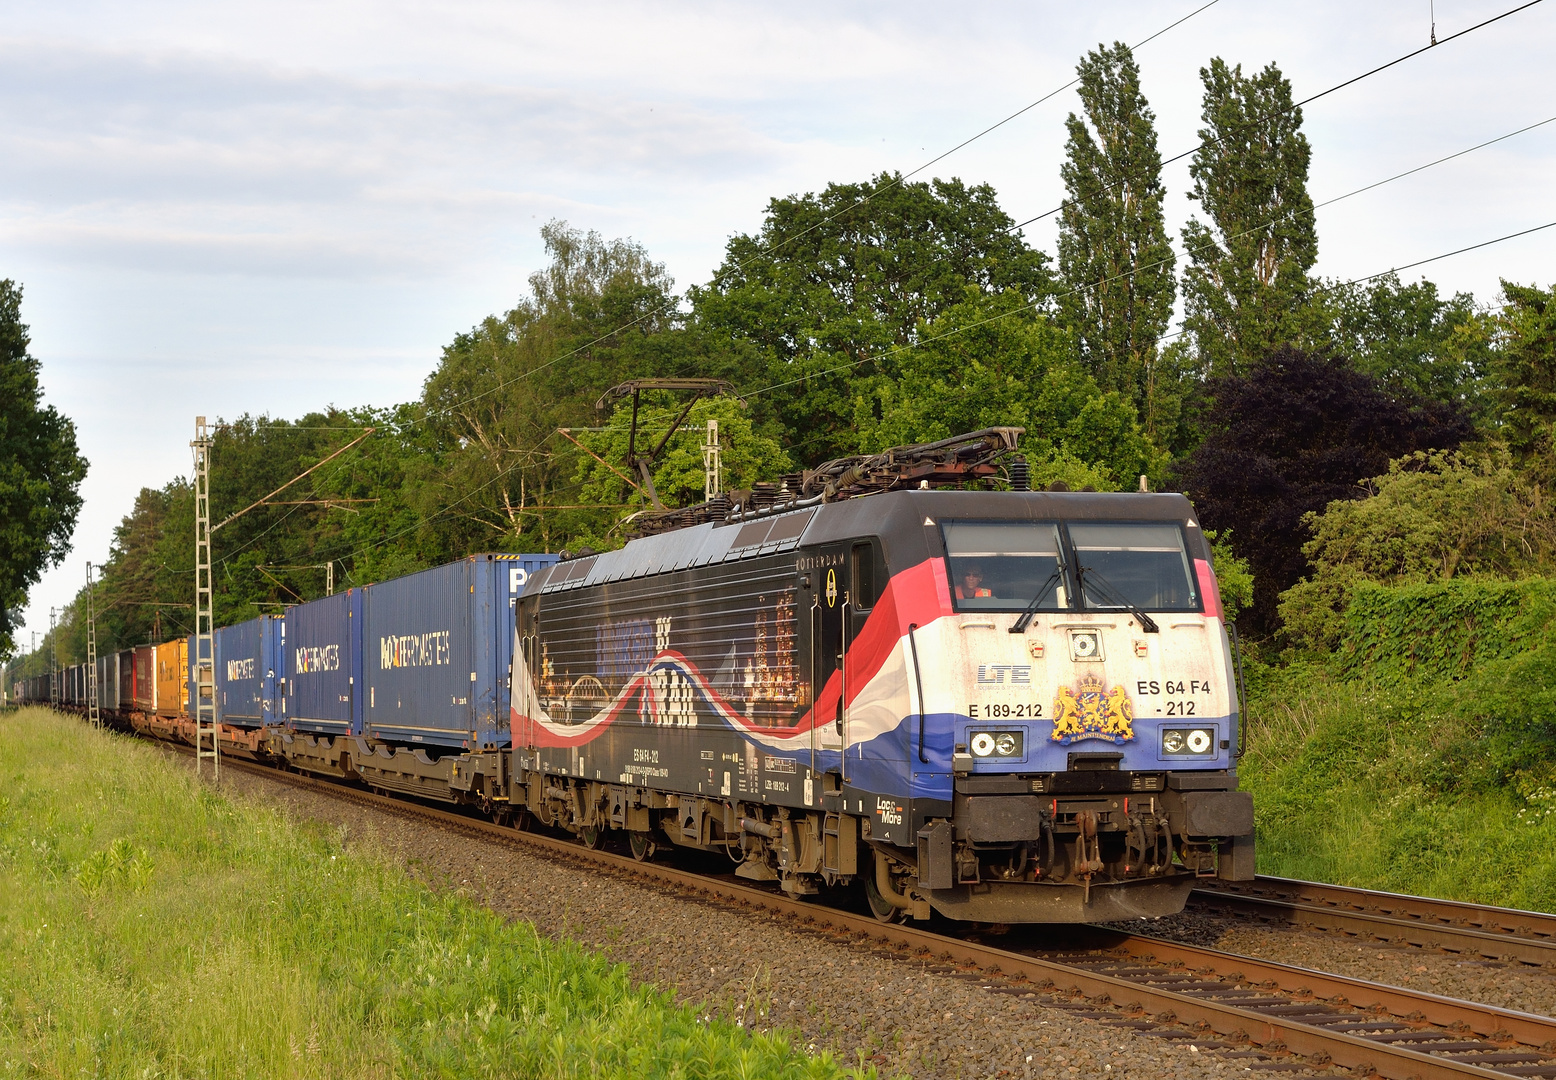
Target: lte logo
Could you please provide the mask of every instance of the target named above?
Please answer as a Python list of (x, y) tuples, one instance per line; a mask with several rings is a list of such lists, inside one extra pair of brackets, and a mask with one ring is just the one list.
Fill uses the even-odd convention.
[(983, 685), (1004, 684), (1008, 681), (1010, 685), (1030, 685), (1032, 665), (1006, 664), (998, 664), (990, 665), (980, 664), (977, 673), (977, 683)]

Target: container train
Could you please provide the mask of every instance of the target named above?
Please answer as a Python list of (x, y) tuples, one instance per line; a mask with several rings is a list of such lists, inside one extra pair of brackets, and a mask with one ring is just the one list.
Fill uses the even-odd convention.
[[(857, 887), (882, 921), (941, 916), (988, 923), (1105, 921), (1176, 913), (1198, 877), (1253, 877), (1253, 804), (1237, 787), (1241, 695), (1208, 547), (1189, 502), (1180, 494), (1025, 491), (1024, 462), (1013, 455), (1017, 429), (992, 430), (841, 462), (688, 509), (642, 517), (637, 537), (618, 550), (575, 557), (484, 555), (291, 608), (216, 632), (214, 703), (223, 752), (362, 782), (377, 790), (471, 806), (501, 821), (568, 830), (593, 847), (618, 834), (640, 860), (668, 847), (724, 852), (739, 876), (801, 895)], [(118, 652), (98, 659), (99, 709), (112, 720), (159, 737), (192, 741), (190, 639)], [(87, 692), (83, 668), (63, 672), (59, 702), (80, 708)], [(20, 700), (48, 700), (48, 676), (16, 685)], [(1015, 490), (980, 490), (998, 476)]]

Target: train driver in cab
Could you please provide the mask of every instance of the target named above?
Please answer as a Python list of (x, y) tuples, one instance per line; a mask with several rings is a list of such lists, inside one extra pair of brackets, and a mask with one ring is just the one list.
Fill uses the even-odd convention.
[(974, 563), (968, 563), (962, 568), (959, 582), (955, 587), (955, 593), (958, 600), (993, 597), (993, 591), (983, 586), (983, 570), (980, 564)]

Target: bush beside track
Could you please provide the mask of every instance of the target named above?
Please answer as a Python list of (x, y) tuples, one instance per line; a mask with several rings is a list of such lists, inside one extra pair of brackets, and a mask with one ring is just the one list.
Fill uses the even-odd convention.
[(751, 1034), (718, 1020), (709, 1023), (581, 947), (540, 937), (528, 923), (510, 923), (458, 896), (431, 891), (388, 865), (344, 848), (338, 835), (291, 821), (262, 804), (232, 800), (193, 779), (189, 764), (135, 740), (87, 728), (75, 719), (32, 707), (0, 716), (0, 959), (0, 1071), (7, 1075), (259, 1076), (831, 1077), (853, 1074), (824, 1057), (806, 1057), (780, 1036)]
[(1335, 657), (1277, 668), (1250, 667), (1249, 750), (1240, 771), (1243, 787), (1255, 795), (1261, 873), (1556, 912), (1556, 583), (1546, 578), (1514, 582), (1463, 581), (1359, 590), (1346, 613), (1347, 635)]

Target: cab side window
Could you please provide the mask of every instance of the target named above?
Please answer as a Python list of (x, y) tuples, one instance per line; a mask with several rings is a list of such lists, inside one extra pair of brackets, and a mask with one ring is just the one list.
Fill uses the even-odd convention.
[(870, 610), (878, 598), (876, 583), (876, 561), (874, 543), (862, 542), (852, 545), (850, 557), (850, 599), (855, 610)]

